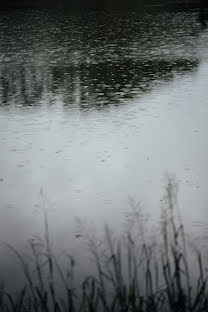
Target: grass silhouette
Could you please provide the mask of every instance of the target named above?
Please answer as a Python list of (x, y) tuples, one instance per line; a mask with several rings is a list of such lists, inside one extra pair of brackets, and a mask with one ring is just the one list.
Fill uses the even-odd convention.
[(12, 246), (6, 245), (19, 260), (26, 282), (24, 287), (15, 294), (8, 293), (4, 285), (0, 285), (0, 312), (12, 311), (19, 312), (58, 311), (56, 312), (69, 311), (92, 312), (96, 311), (145, 312), (187, 312), (208, 311), (208, 299), (207, 276), (203, 263), (201, 253), (195, 249), (194, 270), (197, 274), (196, 278), (192, 276), (190, 261), (193, 257), (193, 249), (187, 239), (177, 206), (177, 183), (169, 176), (166, 188), (158, 235), (155, 239), (148, 236), (146, 223), (139, 206), (133, 199), (129, 199), (132, 211), (127, 230), (118, 239), (107, 226), (105, 230), (105, 234), (102, 243), (98, 243), (92, 236), (86, 234), (85, 237), (93, 259), (96, 270), (94, 274), (88, 275), (82, 280), (79, 287), (75, 287), (76, 277), (76, 262), (72, 256), (67, 256), (68, 265), (66, 269), (61, 266), (52, 252), (46, 208), (43, 208), (44, 213), (45, 231), (44, 238), (35, 238), (28, 242), (32, 256), (32, 260), (26, 260), (22, 254)]

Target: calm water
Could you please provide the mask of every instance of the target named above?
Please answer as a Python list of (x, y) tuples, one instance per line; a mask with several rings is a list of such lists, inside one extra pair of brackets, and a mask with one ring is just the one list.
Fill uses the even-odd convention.
[[(46, 205), (51, 231), (55, 244), (64, 248), (69, 245), (75, 250), (77, 242), (76, 236), (77, 232), (75, 217), (95, 222), (99, 230), (106, 221), (116, 228), (120, 227), (130, 209), (128, 205), (128, 196), (133, 196), (136, 200), (140, 200), (145, 212), (154, 220), (158, 220), (160, 212), (160, 201), (164, 192), (164, 176), (167, 172), (175, 174), (180, 187), (179, 202), (184, 220), (192, 227), (208, 217), (207, 179), (208, 175), (207, 159), (208, 153), (207, 126), (208, 107), (207, 98), (208, 60), (208, 30), (202, 31), (197, 23), (195, 14), (116, 14), (112, 15), (97, 13), (70, 15), (60, 13), (41, 11), (20, 11), (11, 13), (0, 14), (0, 234), (1, 240), (22, 247), (25, 243), (26, 239), (43, 231), (43, 220), (41, 190), (47, 194), (48, 201)], [(5, 250), (1, 248), (1, 264), (4, 268), (8, 262)], [(207, 229), (205, 222), (202, 233)]]

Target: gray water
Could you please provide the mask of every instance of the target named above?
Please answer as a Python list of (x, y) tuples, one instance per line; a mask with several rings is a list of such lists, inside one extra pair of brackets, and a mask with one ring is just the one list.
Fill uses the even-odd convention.
[[(194, 231), (194, 225), (199, 223), (202, 235), (206, 237), (206, 222), (208, 215), (207, 181), (208, 173), (207, 161), (208, 151), (207, 128), (208, 107), (207, 96), (208, 60), (208, 30), (201, 30), (194, 13), (123, 14), (91, 13), (71, 15), (63, 12), (43, 11), (18, 11), (1, 13), (0, 18), (0, 235), (1, 241), (10, 243), (20, 249), (29, 237), (43, 233), (43, 201), (45, 200), (52, 238), (57, 249), (64, 248), (69, 245), (72, 251), (76, 249), (78, 230), (76, 224), (76, 217), (89, 223), (93, 222), (99, 230), (106, 222), (116, 229), (121, 227), (129, 211), (128, 196), (140, 201), (144, 211), (154, 221), (159, 219), (161, 202), (164, 193), (165, 177), (167, 173), (175, 175), (179, 186), (178, 198), (183, 219)], [(9, 261), (5, 249), (1, 248), (1, 267), (6, 268)], [(11, 263), (10, 274), (13, 267)]]

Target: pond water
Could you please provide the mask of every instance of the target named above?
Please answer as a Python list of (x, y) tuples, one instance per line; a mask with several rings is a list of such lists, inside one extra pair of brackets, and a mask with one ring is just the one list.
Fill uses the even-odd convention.
[[(128, 195), (140, 201), (143, 208), (153, 221), (158, 220), (160, 213), (160, 202), (164, 193), (164, 177), (166, 173), (175, 174), (179, 187), (178, 197), (184, 221), (194, 228), (195, 223), (202, 225), (201, 230), (204, 235), (208, 215), (207, 180), (208, 175), (207, 158), (208, 153), (207, 124), (208, 30), (202, 30), (197, 22), (195, 13), (122, 14), (88, 13), (71, 15), (63, 12), (29, 11), (3, 12), (0, 16), (0, 235), (2, 241), (18, 246), (23, 246), (28, 238), (43, 233), (43, 200), (47, 198), (47, 211), (52, 237), (57, 248), (70, 246), (76, 250), (77, 238), (76, 217), (94, 222), (99, 230), (106, 222), (116, 229), (121, 226), (130, 208), (128, 204)], [(1, 264), (4, 268), (8, 263), (6, 251), (1, 247)]]

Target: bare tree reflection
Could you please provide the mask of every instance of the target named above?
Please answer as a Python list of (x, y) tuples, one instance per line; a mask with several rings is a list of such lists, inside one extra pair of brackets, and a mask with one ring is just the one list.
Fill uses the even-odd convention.
[(79, 107), (104, 107), (110, 104), (118, 104), (150, 91), (155, 85), (173, 78), (175, 73), (183, 73), (194, 70), (198, 67), (198, 60), (179, 59), (174, 61), (167, 61), (163, 60), (153, 61), (135, 61), (127, 60), (119, 62), (105, 62), (96, 64), (62, 67), (56, 66), (37, 68), (32, 66), (12, 68), (5, 68), (2, 72), (0, 83), (0, 94), (1, 102), (5, 105), (9, 105), (11, 101), (23, 105), (38, 105), (42, 98), (52, 97), (59, 94), (63, 98), (64, 106), (70, 106), (73, 102), (81, 106)]
[[(187, 39), (191, 27), (187, 27), (186, 20), (179, 15), (168, 14), (156, 15), (90, 13), (77, 15), (60, 13), (53, 11), (31, 11), (27, 12), (20, 11), (4, 16), (0, 19), (0, 97), (1, 105), (7, 105), (14, 104), (27, 106), (54, 103), (56, 96), (60, 97), (65, 106), (70, 107), (74, 105), (84, 108), (97, 107), (105, 107), (112, 104), (118, 105), (152, 90), (157, 84), (174, 78), (175, 73), (183, 73), (197, 69), (199, 62), (195, 56), (194, 47), (190, 49), (182, 37), (183, 31)], [(180, 37), (177, 26), (180, 22)], [(194, 42), (193, 34), (190, 34), (190, 39)]]

